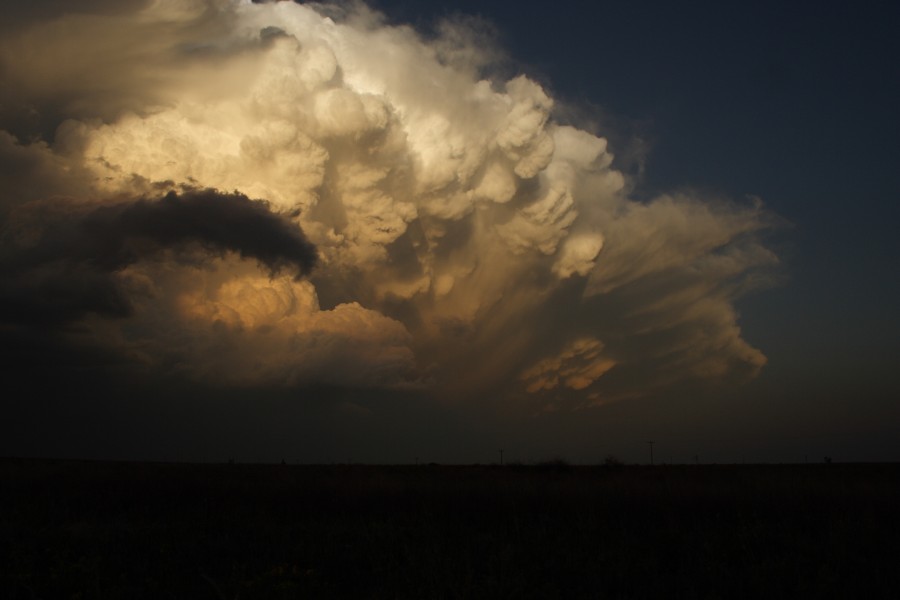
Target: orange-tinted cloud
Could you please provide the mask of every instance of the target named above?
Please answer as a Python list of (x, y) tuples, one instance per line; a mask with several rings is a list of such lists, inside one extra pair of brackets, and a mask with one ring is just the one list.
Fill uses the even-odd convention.
[[(7, 107), (0, 112), (0, 155), (8, 168), (0, 175), (9, 192), (2, 205), (20, 239), (31, 223), (24, 215), (63, 213), (68, 202), (93, 207), (134, 203), (122, 213), (142, 215), (142, 199), (201, 187), (266, 200), (272, 217), (291, 225), (318, 257), (317, 268), (303, 281), (271, 275), (272, 268), (293, 264), (304, 274), (310, 267), (271, 236), (258, 240), (281, 248), (274, 255), (242, 243), (227, 247), (237, 255), (204, 257), (195, 261), (139, 257), (110, 270), (110, 287), (128, 307), (125, 320), (89, 319), (81, 323), (115, 348), (139, 354), (151, 368), (176, 368), (208, 380), (291, 385), (321, 381), (358, 386), (417, 386), (474, 398), (499, 389), (558, 402), (559, 393), (629, 396), (686, 378), (733, 381), (755, 375), (766, 359), (741, 337), (733, 301), (778, 260), (759, 240), (772, 221), (760, 204), (727, 203), (684, 192), (641, 201), (629, 197), (627, 177), (613, 167), (613, 153), (602, 136), (553, 119), (558, 101), (525, 74), (502, 82), (480, 78), (497, 53), (472, 42), (464, 23), (448, 24), (436, 40), (424, 40), (408, 27), (392, 27), (366, 8), (338, 10), (286, 2), (258, 4), (235, 0), (159, 0), (113, 14), (62, 14), (3, 37), (0, 47)], [(189, 221), (174, 212), (163, 216), (186, 239), (243, 239), (254, 228), (253, 214), (226, 222)], [(55, 134), (37, 142), (19, 133), (24, 109), (35, 113), (36, 131), (54, 123)], [(21, 243), (5, 241), (5, 254), (24, 257)], [(83, 261), (67, 259), (77, 279), (84, 277)], [(136, 221), (151, 230), (160, 210)], [(98, 238), (114, 235), (113, 223), (106, 223)], [(51, 231), (39, 217), (33, 231)], [(51, 269), (50, 280), (67, 277)]]

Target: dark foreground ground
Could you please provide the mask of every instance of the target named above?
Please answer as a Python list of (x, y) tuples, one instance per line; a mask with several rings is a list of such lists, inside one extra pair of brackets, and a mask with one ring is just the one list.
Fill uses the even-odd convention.
[(0, 459), (0, 598), (296, 598), (300, 597), (403, 598), (810, 598), (900, 597), (900, 465), (584, 467), (298, 466), (141, 464)]

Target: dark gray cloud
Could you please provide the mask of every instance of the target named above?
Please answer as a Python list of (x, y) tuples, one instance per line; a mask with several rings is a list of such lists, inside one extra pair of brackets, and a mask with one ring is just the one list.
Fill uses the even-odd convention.
[(236, 193), (226, 194), (210, 189), (185, 192), (181, 195), (171, 192), (159, 201), (142, 200), (132, 204), (99, 208), (83, 220), (80, 234), (87, 237), (85, 246), (88, 252), (114, 269), (132, 263), (153, 246), (168, 247), (194, 242), (200, 243), (209, 251), (235, 251), (243, 258), (257, 260), (274, 273), (293, 268), (297, 277), (309, 273), (316, 261), (315, 249), (297, 225), (281, 215), (272, 212), (267, 203)]
[(241, 194), (205, 189), (177, 193), (171, 192), (162, 198), (100, 207), (82, 214), (57, 211), (35, 241), (26, 248), (4, 248), (0, 264), (3, 282), (0, 286), (0, 319), (11, 323), (50, 327), (70, 322), (90, 312), (113, 317), (128, 316), (131, 311), (130, 298), (114, 274), (144, 259), (161, 259), (165, 250), (173, 250), (177, 260), (193, 260), (198, 256), (219, 255), (234, 252), (244, 259), (254, 260), (274, 274), (286, 271), (298, 278), (310, 272), (316, 261), (316, 248), (306, 239), (301, 229), (286, 216), (272, 212), (268, 204)]

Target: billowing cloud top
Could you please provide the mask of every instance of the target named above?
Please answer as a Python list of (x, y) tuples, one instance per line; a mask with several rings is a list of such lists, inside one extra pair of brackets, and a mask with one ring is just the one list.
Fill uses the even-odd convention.
[(156, 0), (136, 8), (64, 14), (5, 34), (0, 49), (4, 93), (0, 110), (0, 176), (3, 182), (2, 295), (8, 327), (72, 327), (151, 368), (177, 369), (198, 378), (244, 385), (326, 383), (359, 386), (413, 386), (467, 399), (496, 393), (530, 404), (578, 406), (638, 395), (684, 378), (727, 379), (753, 377), (766, 358), (741, 338), (733, 302), (776, 258), (757, 239), (770, 220), (759, 205), (738, 205), (676, 193), (641, 202), (632, 199), (603, 137), (554, 121), (554, 101), (542, 87), (523, 74), (504, 82), (479, 78), (490, 59), (458, 25), (443, 27), (443, 37), (426, 41), (409, 28), (389, 26), (365, 7), (343, 10), (284, 2), (261, 4), (235, 0)]

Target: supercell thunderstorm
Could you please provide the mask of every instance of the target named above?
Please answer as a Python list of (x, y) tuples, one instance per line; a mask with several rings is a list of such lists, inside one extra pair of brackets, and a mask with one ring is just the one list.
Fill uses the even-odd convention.
[[(604, 137), (554, 119), (554, 98), (524, 74), (504, 81), (486, 78), (492, 56), (458, 23), (429, 40), (360, 6), (348, 10), (281, 2), (165, 0), (126, 13), (65, 15), (4, 36), (0, 49), (4, 84), (0, 144), (4, 190), (0, 301), (5, 329), (43, 328), (75, 345), (90, 342), (143, 366), (228, 385), (328, 385), (422, 389), (464, 400), (498, 394), (529, 404), (576, 407), (640, 395), (681, 380), (735, 381), (754, 377), (766, 357), (742, 339), (733, 302), (764, 279), (777, 258), (759, 240), (772, 218), (757, 204), (734, 204), (682, 193), (635, 201)], [(27, 136), (28, 119), (51, 132)]]

